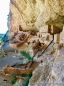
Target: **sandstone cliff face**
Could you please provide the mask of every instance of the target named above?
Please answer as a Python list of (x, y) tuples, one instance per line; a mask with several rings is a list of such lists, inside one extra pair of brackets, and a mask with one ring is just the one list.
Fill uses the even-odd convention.
[(44, 25), (48, 24), (52, 24), (58, 26), (58, 27), (62, 27), (62, 26), (64, 23), (64, 0), (10, 0), (10, 15), (8, 16), (10, 16), (8, 24), (9, 27), (11, 32), (17, 32), (18, 30), (19, 25), (21, 25), (22, 29), (24, 30), (39, 29)]
[[(21, 28), (24, 30), (29, 30), (38, 29), (38, 30), (42, 28), (45, 25), (52, 24), (57, 26), (61, 28), (62, 28), (62, 27), (64, 24), (64, 0), (10, 0), (10, 11), (8, 25), (9, 28), (11, 33), (13, 33), (18, 32), (19, 28), (19, 25), (21, 25)], [(46, 51), (47, 52), (43, 55), (42, 56), (40, 59), (39, 58), (35, 60), (39, 61), (38, 60), (42, 60), (42, 63), (36, 68), (38, 69), (35, 69), (31, 78), (29, 81), (29, 85), (27, 86), (64, 86), (64, 46), (62, 49), (58, 50), (56, 50), (57, 45), (56, 47), (55, 45), (54, 53), (51, 55), (45, 54), (52, 49), (52, 47)], [(32, 45), (31, 45), (28, 47), (25, 43), (22, 47), (22, 48), (20, 47), (20, 51), (21, 49), (23, 50), (23, 49), (27, 51), (31, 49), (30, 48), (32, 49)], [(61, 36), (62, 39), (61, 39), (64, 43), (64, 38), (62, 38), (64, 35), (64, 31), (63, 34)], [(31, 53), (32, 55), (32, 51), (30, 51)], [(47, 26), (46, 27), (47, 29)]]

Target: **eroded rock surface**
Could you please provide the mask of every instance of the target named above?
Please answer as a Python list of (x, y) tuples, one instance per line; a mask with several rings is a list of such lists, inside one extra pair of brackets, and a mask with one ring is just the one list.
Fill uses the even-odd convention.
[(18, 30), (19, 25), (21, 25), (22, 29), (24, 30), (39, 29), (44, 25), (48, 24), (52, 24), (58, 26), (58, 27), (62, 27), (63, 24), (64, 26), (64, 1), (62, 0), (10, 0), (10, 15), (9, 13), (10, 18), (8, 18), (9, 22), (8, 23), (8, 27), (9, 27), (11, 32), (17, 32)]
[(39, 67), (35, 69), (31, 78), (29, 81), (29, 85), (27, 86), (64, 86), (64, 55), (63, 57), (64, 53), (64, 46), (61, 50), (56, 52), (52, 55), (47, 55), (45, 54), (39, 59), (43, 61), (39, 66)]
[[(31, 30), (38, 29), (38, 30), (44, 26), (45, 25), (52, 24), (57, 26), (61, 28), (62, 28), (62, 27), (64, 24), (64, 0), (10, 0), (10, 12), (8, 20), (8, 26), (9, 28), (11, 33), (19, 32), (19, 25), (21, 26), (22, 30)], [(61, 50), (51, 55), (48, 55), (46, 54), (47, 52), (38, 60), (42, 59), (43, 62), (39, 65), (39, 67), (35, 69), (31, 78), (29, 81), (29, 86), (64, 86), (64, 47), (60, 49)], [(62, 41), (64, 41), (64, 39), (62, 38)], [(49, 51), (52, 49), (47, 50)], [(64, 35), (62, 36), (63, 37)]]

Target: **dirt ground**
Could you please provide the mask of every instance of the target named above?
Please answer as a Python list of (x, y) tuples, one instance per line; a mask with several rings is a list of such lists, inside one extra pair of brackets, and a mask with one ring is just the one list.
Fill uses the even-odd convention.
[[(3, 67), (5, 67), (7, 65), (11, 66), (12, 65), (16, 63), (21, 63), (21, 60), (19, 60), (19, 57), (17, 53), (8, 53), (4, 58), (0, 58), (0, 71), (2, 71)], [(0, 86), (12, 86), (9, 82), (8, 78), (4, 77), (0, 75)], [(7, 80), (7, 81), (6, 82), (6, 80)]]
[(12, 86), (9, 82), (7, 78), (0, 75), (0, 86)]

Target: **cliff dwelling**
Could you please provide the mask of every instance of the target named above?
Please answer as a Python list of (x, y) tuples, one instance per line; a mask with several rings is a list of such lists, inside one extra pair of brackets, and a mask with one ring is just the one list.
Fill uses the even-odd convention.
[[(12, 81), (10, 78), (12, 85), (10, 84), (9, 86), (45, 86), (64, 86), (64, 0), (10, 0), (9, 8), (8, 23), (7, 21), (8, 31), (8, 40), (7, 42), (10, 47), (14, 49), (12, 50), (4, 50), (4, 47), (2, 51), (6, 52), (7, 54), (4, 58), (6, 57), (10, 59), (9, 62), (4, 65), (2, 70), (0, 73), (0, 75), (2, 75), (9, 78), (13, 76), (14, 77)], [(6, 80), (8, 80), (7, 78)], [(5, 84), (4, 86), (6, 86)], [(11, 52), (12, 51), (14, 52)]]

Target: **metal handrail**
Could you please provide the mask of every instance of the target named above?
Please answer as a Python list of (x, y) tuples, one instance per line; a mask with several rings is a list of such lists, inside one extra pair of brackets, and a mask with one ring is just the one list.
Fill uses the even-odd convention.
[[(49, 46), (53, 43), (54, 39), (54, 35), (53, 33), (53, 38), (48, 45), (41, 53), (42, 54), (47, 50)], [(32, 58), (34, 58), (39, 51), (38, 49), (37, 51), (33, 56)]]

